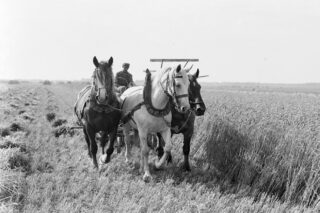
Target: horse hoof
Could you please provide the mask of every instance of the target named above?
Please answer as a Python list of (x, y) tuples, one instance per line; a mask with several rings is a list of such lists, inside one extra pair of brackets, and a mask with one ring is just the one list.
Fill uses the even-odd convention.
[(159, 159), (158, 161), (157, 158), (154, 163), (156, 169), (161, 169), (162, 165)]
[(107, 156), (108, 155), (104, 154), (100, 156), (99, 159), (99, 164), (101, 164), (101, 165), (106, 163)]
[(189, 166), (184, 166), (184, 170), (187, 172), (191, 172), (191, 170)]
[(95, 170), (99, 170), (99, 168), (98, 164), (94, 164), (93, 162), (93, 167)]
[(155, 165), (159, 163), (156, 162), (159, 161), (157, 158), (153, 160), (153, 167), (151, 167), (155, 170), (162, 170), (162, 166), (159, 167), (159, 168)]
[(126, 157), (125, 163), (127, 164), (131, 164), (131, 160), (127, 158)]
[(152, 179), (152, 177), (148, 174), (144, 174), (143, 179), (144, 182), (149, 183)]

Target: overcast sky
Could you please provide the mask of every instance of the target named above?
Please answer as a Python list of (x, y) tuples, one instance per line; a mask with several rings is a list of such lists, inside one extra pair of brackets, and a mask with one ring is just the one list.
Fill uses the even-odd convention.
[(161, 65), (149, 63), (149, 58), (199, 58), (200, 62), (193, 66), (199, 67), (201, 74), (210, 74), (209, 78), (201, 80), (220, 82), (254, 82), (289, 83), (320, 82), (320, 0), (210, 0), (206, 1), (168, 0), (162, 1), (142, 0), (113, 1), (55, 0), (48, 1), (42, 0), (9, 0), (0, 2), (0, 79), (25, 79), (76, 80), (90, 77), (94, 68), (92, 61), (93, 56), (97, 56), (99, 60), (107, 60), (110, 56), (114, 57), (114, 72), (120, 71), (122, 62), (129, 62), (134, 79), (144, 79), (144, 68), (157, 68)]

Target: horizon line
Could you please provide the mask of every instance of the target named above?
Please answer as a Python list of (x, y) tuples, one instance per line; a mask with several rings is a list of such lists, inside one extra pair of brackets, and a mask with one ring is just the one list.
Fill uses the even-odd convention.
[[(260, 82), (246, 81), (240, 82), (242, 81), (233, 81), (235, 82), (229, 81), (201, 81), (202, 84), (211, 84), (209, 83), (218, 84), (274, 84), (291, 85), (295, 85), (314, 84), (320, 84), (320, 82), (314, 82), (292, 83), (271, 82)], [(68, 81), (75, 82), (87, 81), (91, 81), (91, 79), (90, 78), (76, 79), (71, 79), (73, 80), (67, 79), (53, 79), (55, 80), (49, 79), (21, 79), (18, 78), (14, 79), (0, 79), (0, 82), (7, 82), (15, 80), (18, 81), (22, 81), (26, 82), (31, 81), (29, 82), (36, 81), (46, 81), (46, 80), (54, 82)], [(136, 79), (138, 80), (134, 80), (140, 82), (145, 80), (143, 79)]]

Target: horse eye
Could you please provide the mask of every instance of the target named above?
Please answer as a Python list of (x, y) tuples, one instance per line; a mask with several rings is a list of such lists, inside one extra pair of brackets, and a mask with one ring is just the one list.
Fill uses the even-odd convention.
[(176, 87), (179, 88), (182, 86), (180, 84), (176, 84)]

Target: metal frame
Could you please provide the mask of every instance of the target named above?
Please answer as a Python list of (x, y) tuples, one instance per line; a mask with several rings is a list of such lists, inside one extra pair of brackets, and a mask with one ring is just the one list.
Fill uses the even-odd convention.
[(184, 66), (185, 68), (186, 66), (189, 62), (199, 62), (199, 59), (191, 58), (193, 59), (167, 59), (163, 58), (161, 59), (150, 59), (150, 62), (161, 62), (161, 69), (163, 65), (163, 62), (186, 62)]

